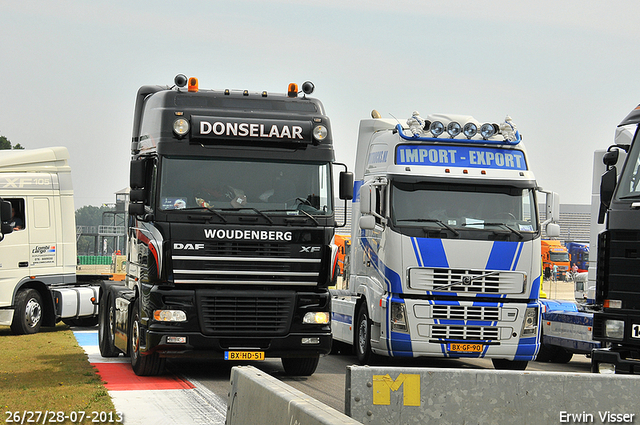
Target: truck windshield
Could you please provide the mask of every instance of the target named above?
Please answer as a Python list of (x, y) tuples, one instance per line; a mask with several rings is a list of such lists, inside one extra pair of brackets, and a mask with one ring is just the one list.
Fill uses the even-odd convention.
[(550, 260), (550, 261), (557, 262), (569, 262), (569, 254), (566, 252), (555, 252), (551, 251), (549, 256)]
[(160, 174), (158, 207), (162, 210), (174, 210), (204, 208), (226, 211), (250, 209), (262, 212), (297, 214), (327, 215), (332, 213), (332, 193), (329, 163), (319, 164), (207, 159), (181, 158), (171, 158), (163, 157), (160, 167)]
[(634, 198), (640, 198), (640, 144), (637, 139), (633, 144), (630, 152), (626, 160), (626, 163), (620, 177), (619, 183), (616, 193), (616, 199)]
[(410, 183), (398, 181), (392, 183), (391, 204), (391, 217), (393, 226), (402, 227), (419, 227), (425, 230), (438, 229), (452, 229), (455, 236), (461, 231), (485, 231), (511, 233), (522, 238), (524, 233), (530, 234), (538, 231), (538, 227), (534, 192), (532, 188), (521, 188), (509, 186), (458, 184), (447, 184), (427, 182)]

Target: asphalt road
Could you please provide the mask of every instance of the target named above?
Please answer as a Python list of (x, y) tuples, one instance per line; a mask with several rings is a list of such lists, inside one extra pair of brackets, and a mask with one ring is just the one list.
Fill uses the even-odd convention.
[[(342, 352), (321, 358), (317, 371), (310, 377), (292, 377), (285, 375), (279, 359), (268, 359), (262, 362), (244, 363), (253, 365), (308, 395), (344, 413), (345, 380), (346, 366), (358, 364), (357, 358), (346, 349)], [(233, 365), (240, 364), (221, 361), (212, 361), (172, 359), (168, 362), (169, 369), (174, 373), (199, 382), (222, 398), (227, 400), (230, 389), (230, 373)], [(383, 366), (402, 366), (475, 369), (494, 369), (490, 359), (457, 359), (427, 358), (402, 360), (382, 358), (376, 365)], [(577, 373), (590, 373), (590, 359), (583, 355), (574, 355), (573, 359), (567, 364), (530, 362), (526, 371), (572, 372)], [(543, 290), (547, 292), (549, 298), (573, 300), (573, 282), (543, 282)]]
[[(317, 371), (311, 377), (292, 377), (286, 376), (279, 360), (275, 359), (268, 359), (262, 362), (244, 363), (257, 367), (302, 392), (344, 413), (345, 381), (346, 366), (358, 364), (355, 355), (339, 353), (321, 358)], [(227, 399), (230, 388), (230, 374), (232, 366), (238, 364), (221, 361), (170, 360), (168, 366), (171, 371), (188, 379), (197, 381), (215, 393), (223, 399)], [(382, 366), (456, 368), (469, 369), (494, 369), (490, 359), (473, 359), (469, 360), (430, 358), (402, 360), (384, 358), (375, 365)], [(576, 355), (568, 364), (529, 362), (526, 371), (572, 372), (577, 373), (590, 373), (590, 360), (583, 355)]]

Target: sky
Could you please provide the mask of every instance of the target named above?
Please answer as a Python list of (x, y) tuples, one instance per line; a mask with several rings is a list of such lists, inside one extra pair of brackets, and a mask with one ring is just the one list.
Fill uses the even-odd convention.
[(612, 145), (617, 124), (640, 102), (640, 11), (635, 0), (607, 2), (592, 0), (485, 1), (329, 0), (314, 2), (299, 0), (157, 1), (0, 0), (0, 82), (0, 135), (27, 148), (66, 146), (70, 151), (76, 208), (115, 202), (115, 192), (127, 187), (134, 102), (137, 89), (144, 84), (171, 85), (176, 74), (198, 77), (200, 88), (284, 92), (289, 82), (313, 81), (316, 88), (313, 96), (321, 100), (331, 121), (337, 160), (353, 170), (359, 120), (369, 118), (372, 109), (403, 122), (417, 109), (424, 116), (433, 113), (470, 114), (481, 122), (502, 122), (508, 114), (522, 135), (539, 187), (559, 193), (562, 204), (590, 204), (594, 151)]

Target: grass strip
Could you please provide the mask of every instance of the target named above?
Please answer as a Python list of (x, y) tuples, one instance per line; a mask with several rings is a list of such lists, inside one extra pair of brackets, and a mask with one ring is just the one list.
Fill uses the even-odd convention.
[[(15, 422), (15, 412), (19, 412), (19, 420), (26, 412), (35, 422), (38, 417), (27, 412), (63, 412), (66, 416), (73, 412), (86, 412), (86, 417), (81, 421), (77, 413), (74, 421), (66, 420), (62, 423), (91, 423), (93, 412), (115, 415), (114, 405), (96, 370), (89, 362), (86, 354), (67, 325), (60, 324), (53, 328), (42, 328), (38, 334), (14, 336), (8, 326), (0, 326), (0, 403), (5, 423)], [(39, 423), (43, 423), (44, 418), (40, 417)]]

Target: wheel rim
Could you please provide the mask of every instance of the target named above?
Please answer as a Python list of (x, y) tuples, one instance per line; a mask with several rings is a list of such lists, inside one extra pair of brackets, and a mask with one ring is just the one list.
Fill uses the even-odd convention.
[(358, 343), (358, 347), (360, 351), (360, 353), (365, 353), (368, 335), (367, 337), (367, 322), (366, 317), (363, 317), (360, 322), (359, 324)]
[(132, 329), (132, 358), (135, 359), (137, 358), (139, 350), (139, 326), (138, 321), (134, 318)]
[(31, 298), (27, 303), (25, 309), (25, 316), (27, 325), (32, 328), (36, 326), (40, 321), (42, 314), (41, 306), (35, 298)]
[(115, 322), (114, 317), (114, 308), (110, 306), (109, 311), (109, 315), (107, 327), (108, 337), (109, 335), (109, 341), (114, 341), (115, 334), (114, 325)]

